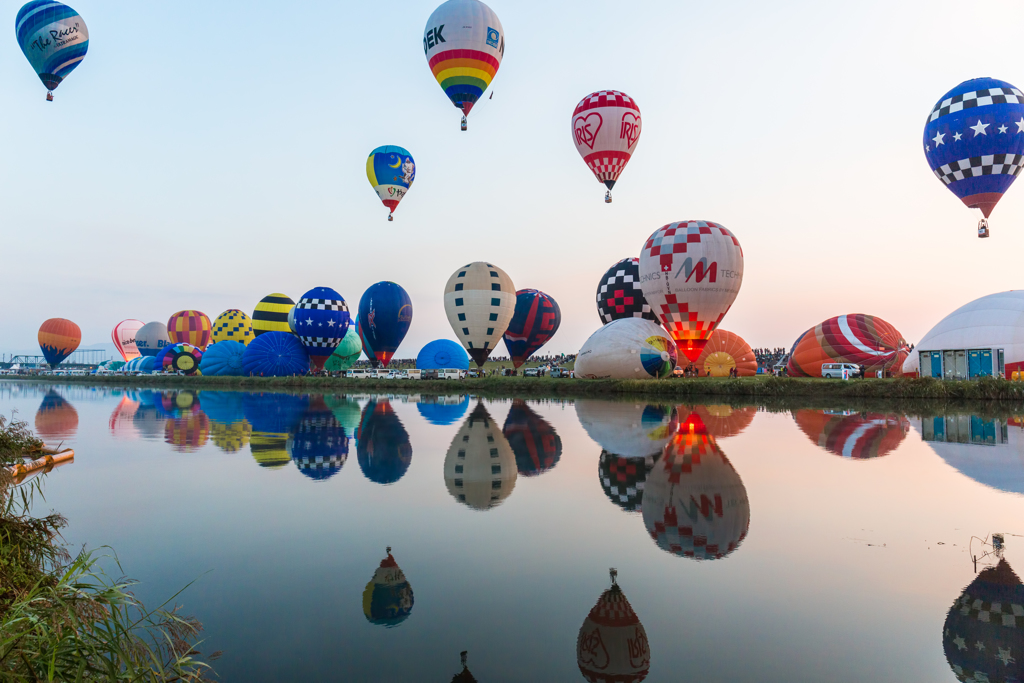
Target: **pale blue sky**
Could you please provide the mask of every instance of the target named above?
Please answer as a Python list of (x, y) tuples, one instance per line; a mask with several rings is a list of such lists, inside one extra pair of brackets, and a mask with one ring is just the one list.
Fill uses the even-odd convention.
[[(146, 3), (74, 1), (90, 28), (90, 53), (50, 103), (14, 39), (13, 20), (21, 3), (1, 0), (0, 16), (8, 16), (7, 38), (0, 40), (0, 124), (6, 133), (0, 152), (0, 247), (3, 251), (0, 351), (32, 350), (39, 324), (48, 317), (68, 317), (82, 325), (84, 345), (108, 341), (110, 328), (120, 319), (164, 320), (181, 308), (198, 308), (213, 317), (228, 307), (250, 311), (262, 296), (277, 290), (296, 298), (312, 286), (333, 286), (355, 306), (367, 285), (392, 279), (410, 291), (415, 307), (413, 326), (397, 356), (410, 357), (429, 339), (453, 336), (443, 313), (443, 287), (452, 271), (472, 260), (490, 260), (507, 271), (518, 288), (541, 288), (559, 301), (564, 321), (549, 349), (574, 353), (599, 324), (593, 298), (599, 277), (615, 260), (637, 254), (648, 235), (665, 223), (686, 219), (718, 220), (738, 236), (747, 257), (743, 289), (722, 325), (757, 345), (789, 345), (801, 331), (832, 315), (859, 312), (881, 315), (914, 342), (945, 314), (976, 296), (1017, 287), (1024, 258), (1024, 187), (1014, 187), (992, 215), (993, 238), (974, 237), (978, 212), (968, 210), (930, 174), (920, 145), (925, 117), (939, 96), (964, 79), (989, 75), (1024, 87), (1019, 45), (1024, 6), (1013, 2), (710, 3), (492, 0), (507, 36), (505, 59), (493, 83), (494, 97), (473, 109), (467, 133), (424, 62), (421, 31), (436, 2), (346, 3), (306, 2), (300, 12), (284, 3)], [(576, 101), (593, 90), (614, 88), (635, 97), (644, 115), (643, 135), (610, 204), (572, 145), (569, 120)], [(365, 178), (365, 156), (382, 143), (406, 146), (417, 159), (417, 181), (391, 223)]]

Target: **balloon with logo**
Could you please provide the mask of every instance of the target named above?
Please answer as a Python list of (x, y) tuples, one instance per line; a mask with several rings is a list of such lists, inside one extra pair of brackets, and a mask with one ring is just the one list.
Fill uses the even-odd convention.
[(390, 211), (387, 220), (392, 221), (394, 212), (401, 200), (409, 190), (415, 179), (416, 168), (414, 159), (409, 151), (399, 146), (386, 145), (376, 148), (370, 154), (367, 161), (366, 169), (368, 180), (382, 202)]
[(577, 642), (577, 664), (585, 679), (592, 682), (639, 683), (648, 677), (650, 666), (650, 648), (644, 627), (617, 583), (617, 571), (613, 568), (610, 572), (612, 584), (601, 596), (590, 612), (579, 630)]
[(525, 289), (517, 292), (514, 312), (503, 339), (514, 367), (519, 368), (534, 353), (550, 340), (557, 331), (561, 320), (560, 308), (555, 300), (549, 295), (534, 289)]
[(252, 322), (248, 315), (237, 309), (228, 309), (219, 315), (213, 322), (211, 339), (214, 344), (224, 341), (236, 341), (244, 345), (249, 343), (254, 337)]
[(322, 370), (325, 363), (345, 336), (351, 321), (347, 303), (339, 293), (328, 287), (315, 287), (304, 294), (288, 317), (293, 331), (303, 344), (315, 369)]
[(360, 330), (370, 358), (376, 359), (382, 366), (386, 367), (407, 333), (412, 321), (413, 309), (410, 296), (401, 286), (393, 282), (379, 282), (367, 288), (360, 300), (358, 314)]
[(172, 315), (169, 319), (167, 325), (168, 337), (173, 344), (189, 344), (203, 351), (210, 342), (212, 330), (211, 320), (202, 312), (195, 310), (183, 310)]
[(509, 276), (498, 267), (486, 262), (474, 262), (456, 270), (446, 284), (444, 296), (445, 311), (450, 324), (470, 356), (481, 367), (508, 327), (514, 313), (516, 302), (516, 289)]
[(136, 346), (143, 357), (156, 357), (164, 347), (170, 344), (170, 340), (168, 336), (167, 326), (161, 322), (151, 322), (146, 324), (141, 328), (136, 336)]
[(87, 27), (81, 16), (70, 7), (54, 0), (32, 0), (21, 8), (16, 18), (16, 35), (18, 43), (24, 54), (46, 88), (48, 102), (53, 100), (52, 92), (85, 58), (89, 45), (89, 35)]
[(54, 369), (77, 349), (81, 341), (81, 330), (77, 324), (69, 320), (61, 318), (53, 318), (45, 321), (39, 329), (37, 337), (38, 342), (46, 361)]
[(1019, 174), (1024, 163), (1024, 93), (1009, 83), (991, 78), (978, 78), (963, 82), (948, 92), (935, 104), (926, 121), (922, 144), (929, 167), (939, 180), (968, 207), (980, 209), (984, 217), (978, 225), (979, 237), (988, 237), (988, 217)]
[(597, 179), (607, 187), (605, 202), (612, 203), (611, 191), (636, 149), (642, 127), (641, 113), (635, 101), (624, 93), (614, 90), (604, 90), (592, 93), (581, 100), (574, 110), (571, 121), (573, 140), (578, 152)]
[(283, 293), (273, 293), (263, 298), (257, 305), (252, 316), (253, 334), (257, 337), (266, 332), (275, 331), (291, 333), (288, 317), (290, 312), (295, 306), (295, 302)]
[(481, 98), (497, 72), (504, 54), (505, 38), (502, 24), (492, 9), (478, 0), (449, 0), (437, 8), (428, 19), (423, 35), (423, 47), (428, 64), (434, 76), (453, 104), (463, 112), (461, 127), (464, 132), (467, 127), (467, 117), (476, 102)]
[(742, 282), (743, 268), (743, 251), (736, 237), (722, 225), (708, 221), (692, 220), (668, 224), (654, 232), (644, 245), (640, 258), (639, 271), (643, 294), (662, 323), (676, 341), (679, 352), (692, 362), (698, 360), (710, 336), (718, 326), (735, 300)]
[(144, 325), (142, 321), (131, 319), (121, 321), (112, 329), (112, 340), (115, 347), (126, 363), (141, 356), (141, 354), (137, 346), (136, 337), (139, 331)]

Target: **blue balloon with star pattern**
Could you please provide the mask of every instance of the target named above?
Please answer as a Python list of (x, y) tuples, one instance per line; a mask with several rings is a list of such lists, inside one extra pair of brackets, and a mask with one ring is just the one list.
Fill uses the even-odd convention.
[(963, 82), (947, 93), (935, 104), (926, 121), (923, 144), (929, 166), (938, 178), (969, 208), (979, 208), (987, 218), (1024, 166), (1024, 93), (1009, 83), (991, 78), (979, 78)]
[(322, 370), (324, 364), (344, 338), (351, 322), (348, 306), (343, 297), (336, 291), (328, 287), (315, 287), (304, 294), (289, 314), (289, 322), (293, 332), (297, 335), (304, 346), (316, 370)]

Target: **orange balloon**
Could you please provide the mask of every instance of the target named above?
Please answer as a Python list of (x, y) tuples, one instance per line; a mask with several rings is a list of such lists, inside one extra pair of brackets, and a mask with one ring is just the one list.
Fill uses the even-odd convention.
[(758, 409), (754, 406), (738, 407), (723, 405), (698, 405), (692, 410), (698, 415), (705, 425), (708, 433), (717, 438), (724, 438), (737, 435), (745, 430), (752, 422)]
[(61, 318), (53, 318), (45, 321), (41, 326), (38, 333), (38, 341), (46, 361), (54, 368), (78, 348), (81, 341), (81, 330), (77, 324), (69, 320)]
[(900, 333), (893, 325), (878, 317), (862, 314), (849, 314), (831, 318), (806, 331), (797, 341), (787, 364), (787, 374), (796, 377), (821, 377), (822, 363), (848, 363), (865, 366), (865, 376), (873, 376), (876, 371), (883, 370), (896, 377), (902, 375), (902, 364), (909, 354), (909, 346)]
[(730, 369), (736, 368), (740, 377), (757, 376), (757, 362), (752, 349), (749, 344), (736, 334), (720, 329), (716, 329), (709, 338), (696, 363), (699, 376), (722, 377), (728, 377)]
[(910, 430), (910, 424), (906, 417), (897, 414), (841, 412), (806, 409), (795, 411), (793, 416), (799, 428), (818, 446), (836, 455), (859, 460), (885, 456), (900, 445)]

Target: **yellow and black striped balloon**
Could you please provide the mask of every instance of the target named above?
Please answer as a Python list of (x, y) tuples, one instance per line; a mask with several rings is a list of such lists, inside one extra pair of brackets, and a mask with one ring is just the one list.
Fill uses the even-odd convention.
[(265, 332), (275, 331), (292, 332), (288, 322), (288, 315), (296, 303), (283, 293), (273, 293), (263, 298), (257, 305), (252, 316), (252, 326), (254, 335), (258, 336)]

